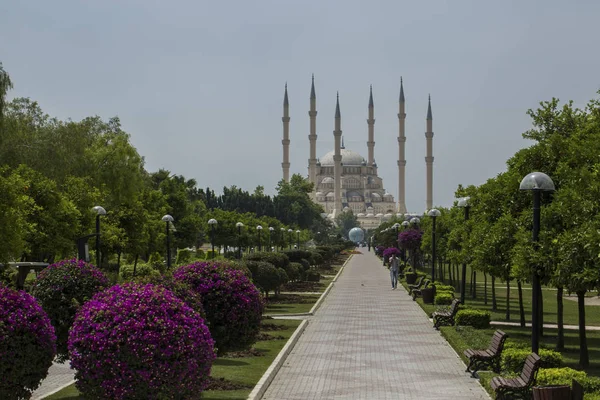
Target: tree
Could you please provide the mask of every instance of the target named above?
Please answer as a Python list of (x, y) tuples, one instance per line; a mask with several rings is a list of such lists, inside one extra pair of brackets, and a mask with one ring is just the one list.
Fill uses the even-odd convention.
[(3, 113), (4, 115), (5, 102), (5, 98), (8, 90), (12, 89), (13, 85), (8, 74), (4, 69), (0, 61), (0, 128), (1, 128)]
[(346, 210), (337, 215), (335, 220), (338, 227), (339, 232), (343, 238), (349, 239), (349, 232), (352, 228), (360, 226), (358, 219), (351, 210)]

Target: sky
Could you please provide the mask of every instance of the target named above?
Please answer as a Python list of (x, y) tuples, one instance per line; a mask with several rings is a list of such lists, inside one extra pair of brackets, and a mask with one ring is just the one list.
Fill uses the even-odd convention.
[(600, 90), (600, 56), (597, 27), (600, 16), (600, 2), (593, 0), (470, 1), (326, 0), (185, 1), (111, 0), (4, 1), (0, 2), (0, 60), (16, 86), (7, 96), (35, 99), (46, 113), (57, 118), (78, 120), (96, 114), (106, 120), (117, 115), (150, 172), (161, 168), (197, 181), (199, 187), (211, 187), (219, 194), (224, 186), (235, 185), (251, 192), (260, 184), (271, 195), (282, 176), (282, 106), (284, 86), (287, 81), (290, 101), (290, 171), (307, 176), (309, 120), (308, 116), (311, 74), (315, 75), (317, 102), (317, 152), (320, 157), (333, 149), (335, 98), (339, 91), (345, 147), (366, 156), (368, 87), (372, 84), (375, 107), (375, 156), (386, 190), (398, 197), (398, 100), (400, 76), (403, 80), (406, 99), (406, 203), (409, 213), (425, 211), (425, 123), (428, 94), (432, 100), (434, 172), (433, 205), (451, 207), (457, 185), (479, 185), (505, 170), (505, 163), (517, 150), (532, 145), (521, 134), (532, 127), (526, 112), (555, 97), (582, 107)]

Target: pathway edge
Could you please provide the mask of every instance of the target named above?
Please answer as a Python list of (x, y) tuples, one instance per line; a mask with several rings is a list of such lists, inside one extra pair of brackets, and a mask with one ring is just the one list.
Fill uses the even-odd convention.
[(291, 337), (256, 385), (248, 397), (248, 400), (260, 400), (291, 351), (308, 325), (308, 320), (303, 320)]
[(76, 380), (74, 379), (69, 382), (64, 384), (57, 388), (43, 395), (38, 398), (40, 400), (44, 399), (60, 391), (76, 382)]
[(334, 285), (334, 284), (344, 269), (347, 263), (353, 258), (354, 254), (351, 254), (344, 263), (332, 281), (321, 295), (309, 312), (308, 315), (314, 315), (314, 314), (321, 305), (326, 296), (328, 295)]

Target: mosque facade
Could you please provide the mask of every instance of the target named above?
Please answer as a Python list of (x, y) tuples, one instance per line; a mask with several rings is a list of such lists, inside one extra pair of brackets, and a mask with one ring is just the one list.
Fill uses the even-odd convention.
[[(324, 216), (333, 219), (342, 212), (352, 211), (364, 229), (373, 229), (396, 214), (400, 217), (407, 213), (405, 201), (405, 168), (406, 164), (404, 146), (406, 140), (405, 133), (405, 99), (403, 85), (401, 80), (399, 101), (398, 158), (398, 196), (396, 200), (392, 194), (385, 190), (383, 181), (378, 175), (378, 167), (374, 157), (375, 142), (374, 137), (374, 105), (372, 89), (370, 87), (367, 124), (368, 128), (367, 158), (354, 151), (345, 148), (341, 128), (341, 114), (338, 94), (334, 119), (334, 149), (319, 158), (315, 157), (317, 153), (316, 146), (317, 137), (316, 128), (316, 94), (313, 75), (311, 88), (309, 116), (310, 120), (308, 172), (308, 180), (315, 185), (311, 197), (314, 202), (322, 206), (324, 210)], [(425, 158), (426, 164), (427, 195), (426, 206), (428, 210), (432, 207), (432, 170), (433, 166), (432, 143), (433, 138), (431, 104), (429, 99), (426, 124), (427, 153)], [(290, 143), (289, 130), (290, 119), (288, 94), (286, 85), (284, 94), (283, 117), (283, 158), (282, 167), (284, 180), (289, 181), (289, 147)]]

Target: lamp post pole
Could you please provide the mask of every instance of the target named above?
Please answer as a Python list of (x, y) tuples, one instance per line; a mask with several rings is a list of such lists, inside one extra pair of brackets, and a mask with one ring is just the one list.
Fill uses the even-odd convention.
[[(463, 260), (462, 268), (462, 272), (460, 292), (460, 300), (462, 304), (465, 304), (466, 279), (466, 268), (467, 266), (465, 261)], [(464, 197), (458, 200), (458, 206), (464, 208), (464, 217), (465, 225), (466, 227), (466, 222), (469, 218), (469, 210), (470, 206), (469, 202), (471, 197)]]
[(285, 247), (285, 228), (280, 228), (281, 234), (281, 240), (280, 251), (283, 251)]
[(243, 223), (237, 221), (236, 226), (238, 230), (238, 259), (241, 259), (241, 228), (244, 226)]
[(435, 282), (435, 273), (436, 253), (436, 221), (437, 217), (441, 215), (440, 211), (436, 209), (432, 209), (427, 213), (432, 219), (432, 261), (431, 272), (432, 282)]
[(300, 247), (300, 230), (296, 230), (297, 238), (297, 248), (299, 251)]
[(272, 234), (275, 229), (273, 227), (269, 227), (269, 247), (268, 251), (271, 252), (272, 250)]
[[(413, 248), (415, 249), (411, 249), (411, 253), (413, 261), (413, 267), (415, 271), (418, 267), (417, 262), (417, 248)], [(410, 222), (416, 230), (418, 228), (420, 221), (421, 220), (417, 217), (412, 217), (410, 221)]]
[(395, 240), (396, 248), (399, 249), (398, 233), (398, 229), (399, 229), (400, 225), (399, 223), (395, 223), (392, 227), (394, 228), (395, 236)]
[(260, 252), (262, 251), (261, 242), (261, 233), (262, 229), (263, 229), (261, 225), (258, 225), (256, 228), (258, 232), (258, 251)]
[(292, 242), (293, 240), (292, 235), (293, 231), (292, 229), (288, 229), (289, 237), (289, 248), (291, 251), (292, 247)]
[(210, 219), (208, 222), (208, 223), (211, 227), (211, 239), (212, 255), (212, 259), (216, 258), (215, 257), (215, 228), (217, 224), (218, 223), (216, 219)]
[(172, 216), (168, 214), (162, 217), (162, 221), (166, 222), (165, 223), (166, 235), (166, 245), (167, 249), (166, 261), (167, 269), (170, 269), (171, 265), (171, 257), (170, 238), (170, 234), (169, 223), (173, 222), (174, 220)]
[[(533, 245), (537, 248), (539, 239), (540, 221), (540, 213), (541, 191), (554, 191), (555, 187), (551, 178), (546, 174), (539, 172), (532, 172), (523, 178), (520, 184), (520, 190), (528, 190), (533, 192), (533, 222), (532, 237)], [(541, 300), (540, 296), (541, 290), (540, 278), (537, 269), (535, 265), (532, 272), (532, 352), (538, 354), (539, 350), (540, 322), (540, 304)]]
[(96, 206), (91, 209), (96, 212), (96, 263), (98, 268), (100, 268), (101, 256), (100, 243), (101, 245), (100, 236), (100, 216), (102, 215), (106, 215), (106, 210), (101, 206)]

